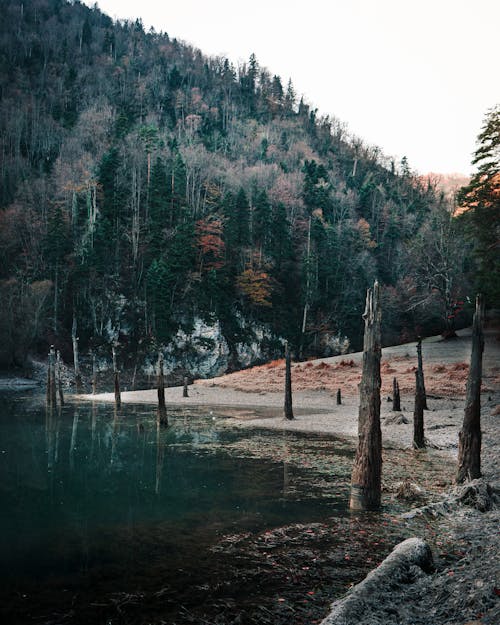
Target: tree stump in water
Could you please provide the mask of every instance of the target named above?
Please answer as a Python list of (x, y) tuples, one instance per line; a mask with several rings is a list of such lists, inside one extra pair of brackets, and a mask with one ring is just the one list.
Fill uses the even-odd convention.
[(119, 379), (119, 372), (117, 367), (116, 348), (117, 347), (113, 346), (112, 351), (113, 362), (114, 380), (114, 385), (115, 405), (118, 410), (121, 406), (121, 395)]
[(351, 477), (351, 489), (350, 508), (354, 510), (369, 510), (378, 509), (380, 505), (381, 491), (382, 447), (380, 418), (380, 397), (381, 379), (380, 372), (381, 350), (381, 321), (380, 292), (378, 282), (375, 282), (373, 289), (368, 289), (367, 294), (365, 312), (363, 316), (365, 323), (363, 359), (363, 369), (360, 387), (360, 401), (358, 423), (358, 444)]
[(60, 352), (58, 349), (57, 354), (56, 368), (57, 374), (57, 383), (60, 405), (63, 406), (64, 404), (64, 398), (62, 382), (62, 362)]
[(285, 344), (285, 389), (284, 412), (284, 417), (289, 420), (294, 419), (292, 404), (292, 396), (291, 373), (291, 358), (288, 343), (287, 341)]
[(463, 426), (459, 433), (458, 466), (456, 481), (460, 483), (468, 479), (475, 479), (481, 477), (481, 430), (480, 413), (481, 407), (480, 396), (482, 377), (482, 357), (484, 349), (484, 337), (482, 327), (482, 321), (484, 314), (484, 302), (482, 296), (478, 295), (476, 299), (476, 308), (473, 321), (471, 358), (466, 390), (466, 397)]
[(158, 360), (157, 390), (158, 398), (158, 416), (159, 424), (164, 426), (168, 426), (168, 422), (165, 399), (164, 371), (163, 364), (163, 356), (160, 352)]

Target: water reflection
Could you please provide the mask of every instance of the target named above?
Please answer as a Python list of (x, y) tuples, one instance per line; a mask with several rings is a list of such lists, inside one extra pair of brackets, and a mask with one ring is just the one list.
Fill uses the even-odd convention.
[[(47, 585), (51, 579), (79, 587), (87, 578), (113, 580), (117, 571), (126, 571), (127, 578), (138, 579), (147, 584), (152, 562), (161, 567), (163, 577), (174, 573), (175, 566), (188, 570), (197, 567), (201, 552), (209, 562), (209, 546), (226, 533), (256, 531), (289, 523), (320, 520), (332, 512), (332, 505), (342, 510), (346, 503), (334, 503), (331, 498), (314, 499), (293, 461), (298, 445), (296, 435), (221, 429), (212, 415), (169, 414), (170, 428), (160, 428), (155, 408), (123, 406), (118, 412), (113, 406), (94, 403), (76, 405), (66, 403), (62, 408), (31, 398), (7, 397), (0, 415), (0, 434), (2, 443), (0, 492), (2, 501), (0, 558), (4, 565), (0, 571), (0, 582), (17, 596), (27, 583)], [(249, 458), (252, 447), (262, 450), (258, 458)], [(273, 460), (265, 460), (265, 448)]]

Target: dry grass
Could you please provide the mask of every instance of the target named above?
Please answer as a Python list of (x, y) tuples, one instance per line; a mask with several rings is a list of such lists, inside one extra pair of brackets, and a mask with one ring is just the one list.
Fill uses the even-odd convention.
[[(340, 388), (344, 396), (357, 396), (361, 373), (361, 365), (353, 360), (344, 359), (334, 364), (321, 361), (297, 363), (292, 365), (292, 382), (294, 391), (313, 391), (324, 390), (334, 393)], [(285, 362), (281, 359), (248, 369), (209, 380), (198, 380), (197, 384), (215, 386), (254, 393), (271, 392), (283, 392), (285, 376)], [(427, 394), (448, 397), (460, 397), (464, 396), (469, 364), (462, 362), (424, 366), (424, 372)], [(381, 364), (382, 395), (392, 395), (393, 377), (397, 377), (401, 393), (413, 393), (415, 386), (415, 359), (408, 356), (398, 356), (383, 360)]]

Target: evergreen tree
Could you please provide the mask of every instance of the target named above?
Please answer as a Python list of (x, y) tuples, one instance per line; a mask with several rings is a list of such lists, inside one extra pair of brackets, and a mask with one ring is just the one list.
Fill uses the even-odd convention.
[(472, 163), (478, 167), (476, 174), (472, 177), (470, 184), (460, 190), (457, 198), (459, 205), (467, 210), (462, 214), (462, 219), (475, 244), (475, 254), (478, 266), (478, 270), (476, 279), (478, 291), (484, 295), (488, 306), (495, 307), (500, 306), (500, 151), (500, 104), (488, 112), (481, 132), (478, 137), (478, 145)]

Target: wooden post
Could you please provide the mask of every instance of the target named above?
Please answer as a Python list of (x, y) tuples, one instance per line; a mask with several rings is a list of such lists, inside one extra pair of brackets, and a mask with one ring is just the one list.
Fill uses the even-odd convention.
[(392, 409), (394, 411), (401, 411), (400, 396), (400, 391), (398, 382), (396, 378), (394, 376), (393, 381), (393, 397), (392, 404), (393, 402)]
[(379, 509), (381, 497), (382, 446), (380, 420), (380, 397), (381, 379), (380, 372), (381, 350), (381, 323), (380, 290), (377, 281), (372, 289), (368, 289), (367, 294), (365, 311), (363, 316), (365, 323), (362, 379), (360, 385), (360, 401), (358, 423), (358, 444), (351, 477), (351, 488), (350, 509), (355, 510), (368, 510)]
[(57, 386), (59, 398), (60, 405), (63, 406), (64, 404), (64, 399), (62, 381), (62, 364), (60, 352), (58, 349), (57, 354), (56, 366), (57, 378)]
[(82, 383), (80, 370), (79, 365), (79, 353), (78, 349), (79, 339), (77, 336), (77, 325), (76, 314), (73, 315), (72, 332), (73, 358), (74, 360), (74, 370), (76, 390), (77, 393), (80, 393), (82, 389)]
[(467, 381), (464, 417), (462, 428), (459, 433), (458, 468), (456, 482), (461, 483), (468, 479), (475, 479), (481, 477), (481, 428), (480, 415), (481, 405), (480, 396), (482, 377), (482, 357), (484, 349), (484, 338), (482, 324), (484, 313), (484, 301), (481, 295), (476, 296), (476, 308), (473, 321), (471, 357), (469, 372)]
[(337, 405), (341, 405), (342, 403), (341, 393), (341, 389), (340, 388), (337, 390), (336, 401)]
[(292, 396), (291, 373), (291, 361), (290, 352), (288, 344), (288, 340), (285, 343), (285, 389), (284, 412), (284, 417), (289, 420), (294, 419), (292, 404)]
[(188, 397), (188, 378), (186, 377), (184, 377), (183, 382), (183, 397), (186, 398)]
[(94, 352), (92, 355), (92, 394), (95, 395), (97, 391), (97, 375), (96, 356)]
[(112, 350), (113, 363), (114, 379), (114, 383), (115, 405), (118, 410), (121, 406), (121, 396), (119, 378), (119, 373), (117, 365), (116, 351), (116, 347), (117, 346), (113, 345)]
[(414, 428), (413, 447), (416, 449), (425, 448), (424, 427), (424, 415), (425, 393), (423, 386), (423, 381), (418, 369), (415, 373), (416, 384), (415, 393), (414, 416)]
[(428, 410), (426, 395), (424, 376), (423, 368), (422, 353), (422, 341), (421, 337), (418, 337), (417, 346), (418, 371), (420, 378), (420, 383), (421, 391), (423, 394), (423, 406), (424, 410)]
[(159, 424), (162, 425), (168, 426), (168, 421), (166, 409), (165, 398), (164, 376), (163, 361), (163, 356), (160, 352), (158, 360), (157, 388), (158, 398), (158, 416)]

